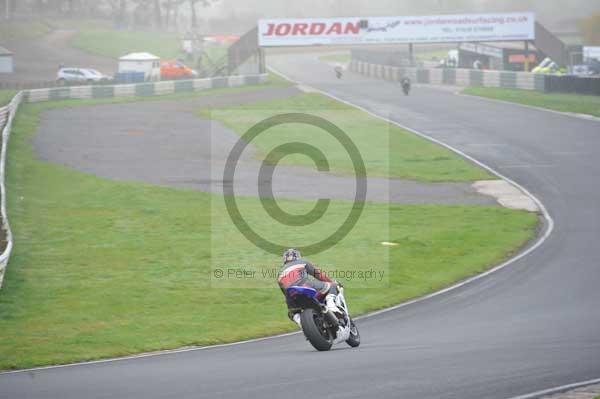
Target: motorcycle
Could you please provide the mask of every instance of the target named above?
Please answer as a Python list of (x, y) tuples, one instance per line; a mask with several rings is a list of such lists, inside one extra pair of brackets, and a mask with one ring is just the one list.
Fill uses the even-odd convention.
[(338, 66), (337, 65), (334, 69), (337, 79), (341, 79), (343, 74), (343, 70), (342, 67)]
[(411, 82), (409, 78), (407, 77), (405, 77), (401, 79), (401, 83), (402, 89), (405, 95), (409, 95), (409, 94), (411, 87)]
[(294, 306), (301, 309), (301, 323), (303, 332), (306, 338), (316, 350), (325, 351), (330, 350), (333, 345), (338, 343), (345, 342), (352, 347), (358, 347), (360, 344), (360, 336), (357, 328), (350, 316), (344, 295), (343, 287), (338, 286), (338, 294), (335, 299), (336, 305), (342, 314), (333, 314), (327, 307), (323, 300), (318, 300), (317, 291), (310, 287), (292, 286), (286, 289), (287, 294)]

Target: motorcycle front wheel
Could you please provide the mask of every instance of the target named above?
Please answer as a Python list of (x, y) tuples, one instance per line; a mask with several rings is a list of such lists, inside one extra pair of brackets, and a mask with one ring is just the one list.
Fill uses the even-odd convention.
[(353, 320), (350, 320), (350, 336), (346, 341), (347, 344), (351, 347), (358, 347), (360, 344), (360, 335), (356, 326)]
[(306, 338), (312, 345), (316, 349), (320, 351), (327, 351), (332, 347), (333, 339), (330, 333), (324, 326), (324, 322), (322, 314), (310, 308), (307, 308), (301, 314), (301, 319), (302, 329)]

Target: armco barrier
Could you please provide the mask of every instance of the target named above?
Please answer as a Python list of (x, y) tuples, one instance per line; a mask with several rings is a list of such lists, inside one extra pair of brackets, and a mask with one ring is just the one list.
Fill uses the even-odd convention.
[(223, 88), (262, 83), (267, 81), (267, 74), (260, 74), (256, 75), (245, 75), (199, 79), (174, 81), (164, 81), (144, 83), (94, 86), (80, 86), (53, 88), (37, 89), (24, 91), (27, 102), (32, 102), (45, 101), (59, 99), (78, 99), (124, 97), (139, 97), (169, 94), (179, 92), (203, 90), (214, 88)]
[(7, 215), (6, 206), (5, 171), (7, 146), (9, 141), (12, 123), (14, 116), (23, 97), (23, 93), (19, 92), (11, 101), (8, 106), (4, 107), (0, 110), (0, 114), (5, 115), (3, 124), (0, 157), (0, 213), (2, 217), (2, 228), (4, 232), (6, 245), (3, 251), (0, 255), (0, 288), (2, 285), (5, 270), (12, 251), (13, 243), (13, 239)]
[(246, 75), (201, 79), (147, 83), (92, 86), (82, 86), (36, 89), (20, 92), (14, 96), (9, 105), (0, 108), (0, 128), (2, 135), (0, 158), (0, 211), (2, 218), (2, 226), (6, 239), (6, 245), (4, 250), (0, 255), (0, 287), (1, 289), (5, 271), (13, 248), (13, 240), (6, 209), (5, 170), (7, 145), (9, 140), (13, 119), (22, 100), (33, 102), (45, 101), (57, 99), (78, 99), (101, 98), (145, 96), (168, 94), (178, 92), (186, 92), (218, 88), (235, 87), (244, 85), (264, 83), (268, 80), (268, 74), (259, 74), (257, 75)]
[(596, 77), (586, 77), (564, 76), (559, 76), (547, 75), (545, 78), (545, 91), (549, 92), (572, 93), (595, 95), (600, 95), (600, 78)]
[[(546, 91), (547, 86), (546, 81), (547, 75), (536, 74), (523, 72), (499, 71), (474, 70), (470, 69), (458, 69), (401, 67), (368, 63), (363, 61), (353, 59), (350, 63), (349, 70), (368, 76), (398, 81), (404, 77), (409, 77), (412, 81), (419, 83), (440, 85), (444, 84), (460, 86), (479, 86), (492, 87), (515, 88), (530, 90)], [(391, 72), (383, 74), (381, 70), (389, 70)]]

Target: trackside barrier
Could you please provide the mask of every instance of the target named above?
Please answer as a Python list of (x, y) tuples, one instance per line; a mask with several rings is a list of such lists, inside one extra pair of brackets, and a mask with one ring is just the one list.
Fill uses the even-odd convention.
[[(353, 59), (348, 66), (350, 70), (367, 76), (397, 81), (404, 77), (408, 77), (413, 81), (417, 83), (441, 85), (474, 86), (511, 88), (543, 91), (547, 90), (547, 75), (523, 72), (478, 70), (454, 68), (450, 69), (440, 68), (427, 68), (403, 67), (375, 64)], [(380, 72), (385, 69), (385, 73)]]
[(0, 116), (0, 126), (3, 126), (2, 131), (2, 136), (0, 156), (0, 211), (2, 218), (2, 229), (5, 236), (5, 247), (3, 251), (0, 255), (0, 288), (2, 285), (5, 270), (13, 248), (13, 239), (7, 215), (6, 206), (5, 171), (7, 147), (10, 135), (13, 119), (17, 111), (19, 105), (23, 97), (23, 92), (19, 92), (11, 101), (8, 106), (0, 108), (0, 115), (4, 115), (4, 117)]
[(62, 99), (79, 99), (148, 96), (161, 95), (182, 92), (186, 92), (216, 88), (224, 88), (263, 83), (267, 82), (268, 78), (268, 74), (258, 74), (254, 75), (242, 75), (199, 79), (128, 84), (89, 86), (80, 86), (38, 89), (28, 90), (24, 92), (25, 98), (28, 102), (35, 102)]
[(0, 211), (2, 218), (2, 228), (5, 234), (6, 247), (0, 255), (0, 289), (2, 286), (3, 278), (13, 247), (13, 238), (8, 219), (6, 207), (5, 173), (6, 153), (13, 120), (21, 101), (36, 102), (63, 99), (80, 99), (149, 96), (167, 94), (179, 92), (187, 92), (203, 90), (214, 88), (223, 88), (264, 83), (268, 81), (268, 74), (257, 74), (187, 80), (132, 84), (92, 86), (81, 86), (35, 89), (20, 92), (14, 96), (9, 105), (0, 108), (0, 128), (2, 132), (2, 137), (0, 159)]

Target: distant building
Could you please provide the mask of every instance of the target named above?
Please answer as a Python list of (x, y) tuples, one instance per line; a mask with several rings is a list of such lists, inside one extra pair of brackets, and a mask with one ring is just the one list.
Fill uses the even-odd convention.
[(119, 58), (118, 71), (120, 73), (126, 73), (131, 72), (144, 73), (144, 80), (149, 81), (160, 80), (160, 58), (152, 54), (145, 52), (141, 52), (137, 53), (131, 53)]
[(14, 71), (13, 60), (13, 53), (1, 46), (0, 47), (0, 73), (13, 73)]

